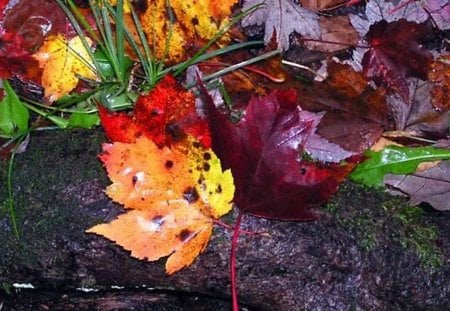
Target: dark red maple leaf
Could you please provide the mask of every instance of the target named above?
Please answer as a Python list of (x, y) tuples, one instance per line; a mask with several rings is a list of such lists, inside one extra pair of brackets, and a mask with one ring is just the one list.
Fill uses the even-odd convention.
[(362, 62), (363, 69), (366, 76), (373, 79), (378, 84), (385, 84), (392, 90), (399, 93), (405, 102), (409, 102), (409, 96), (408, 85), (406, 81), (406, 77), (417, 77), (423, 80), (427, 79), (428, 66), (432, 58), (431, 52), (420, 46), (419, 41), (423, 39), (426, 35), (430, 33), (430, 28), (425, 24), (418, 24), (401, 19), (397, 21), (389, 23), (383, 20), (372, 25), (370, 28), (366, 38), (370, 45), (370, 49), (365, 53)]
[(310, 209), (326, 202), (337, 189), (340, 183), (351, 169), (351, 164), (342, 165), (313, 162), (299, 157), (304, 150), (308, 140), (315, 131), (314, 124), (315, 114), (301, 110), (297, 103), (297, 94), (294, 90), (282, 91), (276, 91), (263, 98), (253, 98), (248, 105), (243, 118), (239, 123), (233, 124), (222, 114), (218, 110), (204, 89), (204, 94), (213, 140), (213, 149), (221, 160), (224, 168), (231, 168), (236, 188), (234, 201), (241, 211), (260, 217), (287, 220), (310, 220), (316, 218)]
[(164, 77), (149, 93), (140, 95), (135, 104), (133, 114), (111, 112), (103, 107), (99, 107), (99, 113), (101, 121), (107, 137), (110, 141), (128, 142), (132, 142), (138, 137), (143, 135), (151, 139), (159, 146), (169, 145), (174, 141), (181, 139), (187, 134), (194, 136), (208, 149), (211, 145), (211, 141), (209, 131), (208, 123), (197, 114), (195, 110), (195, 98), (193, 94), (183, 89), (171, 75)]

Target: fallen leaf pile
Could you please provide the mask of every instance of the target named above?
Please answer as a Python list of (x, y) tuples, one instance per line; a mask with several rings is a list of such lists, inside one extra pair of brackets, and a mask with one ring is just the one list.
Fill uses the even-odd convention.
[[(124, 206), (127, 211), (111, 222), (94, 226), (87, 231), (104, 236), (131, 252), (132, 257), (152, 261), (167, 257), (166, 272), (171, 274), (191, 264), (207, 246), (215, 223), (235, 206), (239, 209), (238, 225), (243, 214), (273, 219), (302, 221), (317, 219), (315, 209), (327, 202), (346, 178), (371, 186), (387, 186), (390, 192), (408, 195), (412, 204), (425, 203), (440, 211), (449, 211), (450, 175), (449, 111), (450, 65), (448, 33), (450, 26), (450, 2), (445, 0), (401, 1), (377, 0), (348, 2), (346, 8), (342, 1), (278, 0), (211, 1), (146, 0), (125, 2), (123, 22), (128, 31), (122, 36), (147, 39), (149, 51), (141, 43), (132, 53), (129, 46), (118, 45), (129, 65), (123, 67), (130, 79), (120, 89), (120, 94), (133, 104), (133, 111), (114, 112), (114, 94), (104, 93), (94, 99), (108, 141), (100, 157), (112, 182), (105, 191), (111, 199)], [(61, 8), (48, 0), (23, 1), (0, 1), (0, 78), (8, 79), (17, 91), (26, 94), (27, 85), (43, 89), (46, 104), (64, 105), (70, 96), (95, 92), (101, 75), (93, 69), (94, 62), (109, 62), (96, 37), (115, 37), (102, 31), (89, 9), (79, 9), (87, 24), (94, 24), (83, 42)], [(28, 111), (7, 81), (4, 98), (0, 103), (0, 134), (9, 137), (26, 130), (29, 122)], [(186, 74), (178, 72), (179, 64), (164, 71), (164, 66), (185, 61), (194, 55), (238, 14), (251, 9), (231, 31), (223, 35), (207, 50), (216, 56), (189, 67)], [(138, 61), (141, 50), (157, 60), (151, 66), (154, 83), (140, 87), (146, 68)], [(216, 49), (234, 43), (241, 44), (253, 39), (261, 40), (250, 49), (221, 53)], [(108, 18), (106, 24), (111, 32), (123, 25)], [(250, 65), (250, 61), (264, 57), (268, 51), (278, 56)], [(237, 224), (231, 250), (234, 255), (239, 228)], [(215, 80), (215, 72), (235, 69)], [(123, 2), (110, 0), (101, 4), (116, 5)], [(108, 80), (106, 85), (118, 85), (120, 81)], [(233, 290), (234, 307), (237, 311), (237, 296)], [(142, 34), (134, 17), (142, 24)], [(235, 273), (231, 285), (235, 289)], [(198, 58), (187, 62), (192, 65)]]

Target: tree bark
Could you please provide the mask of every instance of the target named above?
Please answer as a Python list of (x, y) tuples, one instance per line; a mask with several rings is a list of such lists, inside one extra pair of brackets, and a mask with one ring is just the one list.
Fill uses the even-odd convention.
[[(110, 201), (103, 192), (109, 181), (97, 157), (104, 137), (100, 131), (33, 132), (27, 152), (16, 155), (12, 177), (14, 209), (20, 237), (15, 238), (6, 188), (7, 162), (1, 163), (0, 220), (0, 310), (128, 310), (228, 310), (230, 306), (229, 256), (232, 231), (218, 226), (207, 248), (191, 266), (172, 276), (164, 275), (164, 261), (146, 262), (131, 258), (128, 252), (99, 236), (84, 233), (93, 225), (113, 219), (124, 211), (122, 207)], [(265, 235), (240, 235), (237, 253), (238, 291), (241, 306), (251, 310), (450, 310), (450, 213), (437, 212), (427, 208), (409, 207), (404, 199), (391, 197), (383, 192), (345, 182), (330, 204), (319, 211), (320, 219), (313, 222), (281, 222), (245, 216), (241, 227), (246, 230), (266, 232)], [(233, 224), (235, 213), (225, 217), (224, 221)], [(31, 286), (35, 289), (19, 289)]]

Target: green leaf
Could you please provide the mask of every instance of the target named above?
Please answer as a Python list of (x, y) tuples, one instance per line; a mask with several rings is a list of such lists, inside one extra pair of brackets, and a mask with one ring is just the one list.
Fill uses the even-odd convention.
[(70, 117), (68, 121), (68, 127), (75, 128), (84, 128), (88, 129), (92, 128), (92, 127), (100, 124), (100, 120), (98, 114), (99, 113), (78, 113), (74, 112)]
[(24, 107), (19, 98), (15, 92), (12, 88), (7, 80), (3, 80), (3, 85), (6, 95), (0, 103), (0, 135), (4, 135), (10, 137), (17, 133), (24, 132), (28, 129), (29, 113), (28, 109)]
[(396, 174), (407, 174), (415, 172), (417, 167), (421, 162), (441, 160), (450, 159), (450, 150), (446, 149), (439, 149), (431, 147), (421, 147), (413, 148), (397, 146), (388, 146), (378, 152), (368, 151), (364, 154), (369, 158), (364, 162), (357, 166), (354, 171), (350, 174), (350, 178), (357, 182), (372, 186), (381, 185), (385, 174), (391, 173)]
[[(99, 67), (98, 69), (100, 70), (105, 78), (108, 79), (114, 78), (115, 73), (110, 61), (103, 51), (100, 48), (95, 51), (94, 55), (95, 59), (96, 60)], [(131, 68), (133, 64), (133, 61), (128, 57), (124, 56), (121, 71), (125, 72)]]

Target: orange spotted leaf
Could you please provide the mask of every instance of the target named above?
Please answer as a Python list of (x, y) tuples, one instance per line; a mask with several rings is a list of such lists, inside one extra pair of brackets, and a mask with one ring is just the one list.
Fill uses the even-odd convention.
[(92, 227), (87, 232), (99, 234), (115, 242), (130, 252), (133, 257), (153, 261), (169, 256), (166, 263), (166, 273), (171, 274), (191, 264), (206, 247), (213, 230), (214, 219), (219, 218), (230, 211), (234, 192), (234, 185), (230, 170), (223, 172), (218, 158), (210, 149), (206, 149), (197, 141), (191, 137), (171, 147), (159, 147), (147, 137), (141, 136), (131, 143), (117, 142), (103, 145), (103, 153), (99, 156), (106, 168), (112, 184), (108, 186), (106, 192), (110, 198), (131, 210), (109, 223)]
[(158, 146), (169, 145), (174, 141), (182, 140), (188, 134), (193, 136), (202, 143), (202, 145), (208, 148), (211, 144), (210, 136), (207, 122), (198, 115), (195, 110), (195, 98), (193, 94), (187, 91), (177, 84), (176, 80), (171, 76), (166, 76), (162, 81), (155, 86), (148, 94), (144, 94), (139, 97), (135, 105), (133, 115), (121, 113), (108, 112), (105, 108), (100, 108), (100, 117), (106, 134), (109, 140), (123, 142), (133, 142), (137, 137), (146, 136), (155, 142)]

